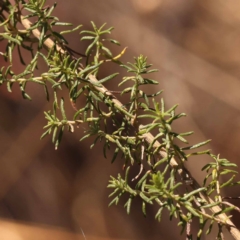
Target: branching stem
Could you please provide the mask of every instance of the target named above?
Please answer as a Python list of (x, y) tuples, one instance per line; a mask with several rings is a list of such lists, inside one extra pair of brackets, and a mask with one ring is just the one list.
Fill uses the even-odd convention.
[[(95, 89), (103, 94), (109, 93), (107, 95), (112, 97), (112, 101), (117, 108), (118, 109), (122, 109), (123, 104), (114, 96), (112, 95), (111, 91), (110, 91), (102, 85), (100, 86), (102, 87), (95, 86), (98, 84), (98, 81), (94, 75), (90, 75), (89, 78), (92, 82), (96, 84), (96, 85), (92, 85)], [(219, 219), (221, 223), (222, 222), (226, 223), (227, 224), (227, 228), (231, 234), (236, 240), (240, 240), (240, 233), (233, 223), (232, 222), (227, 216), (226, 214), (219, 214), (216, 219)], [(177, 168), (179, 170), (177, 170), (179, 174), (183, 179), (185, 174), (187, 174), (192, 181), (192, 183), (190, 186), (194, 189), (200, 188), (200, 185), (198, 183), (186, 168), (178, 168), (179, 166), (177, 162), (173, 157), (170, 162), (170, 164), (173, 168)], [(26, 29), (30, 28), (32, 24), (31, 23), (28, 19), (24, 19), (24, 16), (19, 16), (21, 17), (21, 21), (23, 25)], [(50, 49), (54, 47), (55, 43), (49, 38), (47, 38), (44, 43), (45, 46)], [(145, 139), (148, 144), (151, 144), (154, 138), (152, 134), (148, 133), (147, 133), (143, 135)], [(210, 203), (214, 203), (214, 202), (209, 196), (205, 196), (203, 193), (199, 193), (200, 197), (206, 201)], [(32, 32), (36, 38), (40, 39), (40, 33), (38, 29), (33, 29)], [(218, 206), (213, 206), (215, 207), (211, 207), (211, 211), (214, 213), (220, 212), (221, 208)], [(166, 152), (160, 149), (159, 154), (163, 158), (167, 156)], [(64, 54), (65, 52), (60, 46), (56, 45), (56, 48), (59, 52)], [(160, 143), (157, 141), (155, 141), (154, 146), (156, 148), (160, 146)], [(126, 114), (126, 110), (122, 113)], [(203, 211), (202, 214), (204, 214)]]

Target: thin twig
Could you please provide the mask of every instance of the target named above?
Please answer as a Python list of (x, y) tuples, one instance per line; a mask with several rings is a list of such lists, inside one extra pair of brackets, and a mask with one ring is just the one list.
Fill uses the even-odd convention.
[[(102, 85), (99, 88), (99, 83), (95, 76), (90, 74), (89, 78), (92, 83), (95, 85), (92, 87), (103, 94), (109, 93), (107, 95), (112, 97), (112, 101), (117, 108), (120, 109), (123, 105), (109, 90)], [(200, 186), (187, 169), (182, 166), (179, 168), (179, 165), (175, 158), (171, 158), (170, 163), (171, 167), (179, 169), (177, 171), (183, 179), (185, 175), (188, 175), (191, 180), (192, 180), (192, 184), (190, 186), (194, 189), (200, 188)], [(235, 226), (229, 219), (226, 214), (219, 214), (217, 217), (220, 221), (225, 223), (227, 228), (231, 234), (236, 240), (240, 240), (240, 232)], [(58, 51), (63, 54), (66, 53), (60, 46), (55, 44), (50, 38), (47, 38), (44, 43), (45, 46), (50, 49), (54, 47), (55, 46), (57, 51)], [(31, 28), (31, 23), (28, 19), (24, 19), (24, 16), (21, 15), (21, 22), (23, 26), (27, 29)], [(154, 137), (151, 133), (147, 133), (143, 135), (145, 139), (148, 144), (151, 144), (154, 139)], [(199, 193), (200, 197), (206, 201), (210, 203), (214, 203), (214, 202), (211, 198), (207, 196), (202, 193)], [(215, 206), (210, 208), (213, 213), (216, 213), (222, 211), (222, 210), (219, 206)], [(38, 29), (36, 29), (32, 30), (32, 32), (35, 37), (39, 39), (40, 37), (40, 33)], [(160, 156), (164, 158), (168, 155), (167, 154), (164, 150), (160, 150), (159, 152)], [(153, 146), (156, 148), (160, 146), (160, 143), (157, 141), (155, 141)], [(97, 85), (94, 84), (95, 82)]]

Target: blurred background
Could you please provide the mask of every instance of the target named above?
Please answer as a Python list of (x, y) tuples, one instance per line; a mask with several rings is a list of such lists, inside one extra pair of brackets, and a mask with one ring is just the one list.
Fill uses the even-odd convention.
[[(49, 136), (39, 141), (45, 121), (43, 111), (53, 108), (47, 103), (42, 88), (32, 85), (28, 90), (34, 101), (30, 102), (23, 100), (18, 87), (14, 88), (12, 94), (8, 93), (4, 85), (0, 90), (0, 240), (39, 240), (50, 239), (67, 240), (84, 239), (83, 231), (87, 240), (96, 239), (130, 239), (134, 240), (141, 239), (185, 239), (185, 237), (179, 238), (180, 228), (175, 227), (176, 222), (169, 222), (167, 213), (161, 223), (154, 220), (155, 209), (147, 208), (147, 219), (142, 216), (140, 202), (134, 205), (129, 217), (123, 207), (124, 200), (117, 206), (108, 207), (110, 191), (106, 188), (110, 175), (116, 176), (121, 171), (123, 162), (119, 161), (112, 165), (109, 159), (103, 158), (101, 143), (92, 151), (88, 150), (92, 139), (79, 142), (83, 128), (73, 134), (65, 134), (59, 150), (55, 151)], [(192, 144), (212, 138), (211, 148), (215, 154), (219, 153), (233, 162), (239, 164), (240, 150), (239, 145), (240, 133), (240, 2), (235, 0), (224, 1), (202, 0), (127, 0), (81, 0), (77, 1), (59, 1), (54, 14), (62, 21), (83, 24), (85, 29), (90, 29), (90, 21), (94, 21), (98, 26), (104, 23), (116, 27), (111, 37), (121, 42), (121, 48), (114, 47), (113, 52), (117, 55), (126, 45), (128, 48), (123, 61), (132, 61), (133, 57), (142, 54), (148, 56), (148, 61), (160, 70), (152, 76), (160, 82), (159, 88), (164, 90), (163, 96), (168, 107), (178, 103), (178, 112), (185, 112), (189, 116), (179, 121), (176, 130), (181, 132), (194, 130), (195, 134), (191, 139)], [(202, 180), (200, 168), (209, 160), (199, 157), (188, 162), (188, 168), (198, 180)], [(84, 52), (86, 44), (79, 41), (80, 37), (78, 33), (67, 36), (73, 50)], [(235, 187), (226, 192), (226, 196), (240, 196), (240, 187)], [(103, 70), (108, 74), (118, 71), (116, 67), (112, 66)], [(239, 214), (233, 214), (233, 221), (240, 228)], [(108, 89), (116, 90), (116, 84), (107, 84)], [(240, 202), (233, 200), (231, 202), (239, 206)], [(233, 239), (227, 233), (224, 239)], [(52, 5), (54, 1), (48, 0), (47, 4)]]

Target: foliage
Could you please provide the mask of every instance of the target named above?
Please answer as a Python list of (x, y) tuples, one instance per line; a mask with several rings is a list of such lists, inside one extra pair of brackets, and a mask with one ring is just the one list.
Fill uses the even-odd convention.
[[(59, 32), (55, 30), (55, 26), (72, 26), (72, 24), (60, 22), (58, 18), (52, 15), (56, 5), (45, 7), (45, 0), (15, 0), (14, 4), (7, 0), (0, 0), (0, 6), (1, 30), (0, 41), (6, 44), (6, 51), (1, 53), (9, 66), (1, 68), (0, 85), (5, 85), (10, 93), (14, 84), (18, 85), (24, 99), (32, 100), (26, 90), (26, 86), (31, 82), (42, 85), (46, 94), (46, 98), (49, 102), (49, 92), (54, 92), (53, 111), (44, 112), (47, 122), (42, 138), (50, 134), (57, 150), (65, 130), (74, 132), (75, 127), (83, 123), (88, 123), (88, 128), (81, 140), (92, 136), (96, 137), (91, 147), (99, 141), (103, 141), (103, 150), (105, 158), (108, 149), (115, 149), (111, 162), (115, 161), (120, 154), (124, 161), (125, 174), (123, 178), (120, 173), (117, 177), (111, 176), (108, 187), (114, 191), (109, 195), (112, 199), (111, 204), (117, 204), (123, 194), (128, 194), (128, 199), (125, 205), (128, 214), (135, 198), (139, 197), (142, 202), (142, 212), (146, 216), (146, 205), (157, 205), (156, 219), (160, 221), (163, 210), (168, 209), (170, 219), (177, 218), (183, 233), (186, 228), (196, 218), (199, 222), (199, 231), (196, 238), (200, 239), (205, 226), (209, 234), (214, 223), (219, 227), (218, 239), (221, 239), (223, 226), (231, 231), (233, 224), (225, 214), (237, 207), (224, 203), (221, 191), (224, 187), (232, 186), (240, 182), (234, 182), (236, 171), (232, 170), (236, 165), (211, 153), (210, 150), (201, 151), (197, 149), (206, 145), (209, 141), (192, 145), (188, 144), (186, 137), (194, 132), (178, 133), (172, 129), (172, 124), (186, 115), (182, 113), (176, 113), (177, 105), (166, 110), (163, 97), (158, 103), (158, 97), (162, 91), (150, 94), (144, 91), (147, 85), (155, 85), (159, 83), (148, 76), (157, 69), (151, 69), (152, 65), (147, 63), (147, 58), (141, 55), (135, 58), (133, 63), (124, 64), (120, 60), (126, 49), (122, 50), (119, 55), (114, 57), (106, 42), (109, 42), (116, 45), (120, 45), (118, 41), (107, 37), (114, 28), (106, 28), (105, 23), (98, 28), (92, 21), (92, 30), (84, 30), (80, 32), (82, 41), (88, 41), (88, 46), (84, 55), (78, 53), (69, 47), (64, 35), (78, 30), (81, 26)], [(119, 86), (128, 85), (119, 93), (128, 99), (124, 104), (120, 103), (112, 93), (105, 88), (103, 84), (116, 78), (119, 73), (111, 73), (102, 79), (97, 80), (99, 69), (110, 62), (116, 63), (121, 68), (127, 69), (126, 76), (122, 77)], [(198, 184), (185, 167), (185, 162), (197, 155), (207, 155), (213, 160), (201, 169), (207, 173), (202, 185)], [(75, 111), (74, 116), (70, 117), (66, 115), (64, 99), (57, 96), (63, 87), (69, 91), (69, 98)], [(17, 50), (20, 62), (27, 67), (20, 73), (16, 73), (13, 69), (13, 51)], [(36, 77), (36, 70), (43, 59), (48, 70)], [(133, 166), (140, 166), (140, 173), (135, 177), (129, 180), (129, 173)], [(76, 109), (75, 102), (83, 95), (86, 102), (81, 109)], [(23, 49), (29, 51), (32, 57), (31, 61), (26, 64), (22, 53)], [(230, 175), (228, 182), (222, 182), (221, 175)], [(23, 10), (28, 11), (28, 15), (22, 15)], [(179, 141), (187, 146), (179, 147)], [(188, 239), (192, 238), (191, 234), (187, 232)], [(21, 29), (18, 24), (21, 23), (25, 28)], [(32, 25), (29, 20), (34, 17)], [(219, 210), (215, 211), (217, 205)]]

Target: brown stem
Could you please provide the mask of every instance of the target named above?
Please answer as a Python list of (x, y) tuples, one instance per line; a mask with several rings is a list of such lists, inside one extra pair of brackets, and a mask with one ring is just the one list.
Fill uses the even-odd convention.
[[(201, 187), (200, 186), (187, 169), (183, 167), (179, 168), (179, 165), (175, 158), (172, 158), (170, 162), (171, 167), (176, 168), (178, 168), (178, 172), (183, 179), (187, 176), (188, 179), (192, 180), (192, 183), (190, 185), (192, 189), (196, 189)], [(240, 240), (240, 233), (233, 223), (228, 218), (226, 214), (221, 214), (217, 216), (217, 217), (220, 221), (225, 223), (227, 228), (231, 234), (236, 240)], [(102, 85), (99, 88), (98, 86), (94, 84), (93, 87), (98, 91), (105, 95), (107, 94), (107, 95), (112, 97), (112, 101), (118, 108), (119, 110), (123, 104), (106, 88)], [(28, 19), (24, 19), (24, 17), (20, 15), (22, 25), (27, 29), (31, 28), (31, 23)], [(49, 38), (45, 40), (44, 44), (47, 48), (51, 49), (55, 44), (50, 38)], [(149, 143), (150, 145), (154, 138), (151, 133), (147, 133), (145, 134), (144, 135), (145, 141)], [(214, 203), (214, 202), (211, 198), (207, 196), (202, 193), (199, 193), (200, 197), (206, 201), (210, 203)], [(39, 39), (40, 37), (40, 33), (38, 29), (35, 29), (31, 31), (35, 37)], [(213, 213), (216, 213), (222, 210), (219, 206), (215, 206), (210, 208)], [(89, 77), (91, 81), (91, 82), (96, 83), (99, 85), (98, 81), (95, 76), (91, 75)], [(162, 157), (166, 157), (168, 155), (167, 154), (164, 150), (160, 150), (158, 154)], [(63, 49), (58, 45), (56, 45), (57, 52), (58, 51), (62, 53), (65, 53), (64, 49)], [(155, 147), (159, 147), (160, 143), (156, 140), (153, 146)]]

